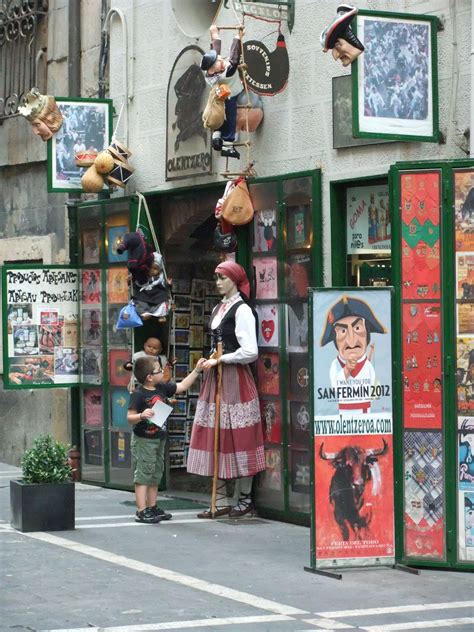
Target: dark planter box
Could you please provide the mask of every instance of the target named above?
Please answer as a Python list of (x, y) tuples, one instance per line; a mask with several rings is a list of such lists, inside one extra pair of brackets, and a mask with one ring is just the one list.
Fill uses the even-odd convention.
[(19, 480), (10, 480), (10, 487), (11, 523), (14, 528), (22, 532), (71, 530), (75, 528), (75, 487), (73, 482), (46, 484), (27, 484)]

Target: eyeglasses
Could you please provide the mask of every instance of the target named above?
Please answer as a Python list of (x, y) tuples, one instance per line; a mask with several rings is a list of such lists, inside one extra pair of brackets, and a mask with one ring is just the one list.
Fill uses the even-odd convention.
[(155, 370), (150, 374), (154, 375), (163, 373), (163, 369), (157, 369), (159, 370)]

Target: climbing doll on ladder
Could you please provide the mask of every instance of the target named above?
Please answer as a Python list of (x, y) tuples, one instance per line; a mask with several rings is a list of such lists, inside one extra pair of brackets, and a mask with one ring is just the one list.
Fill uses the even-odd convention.
[(239, 73), (239, 63), (242, 49), (241, 38), (243, 26), (237, 27), (238, 34), (233, 38), (227, 60), (220, 55), (222, 42), (219, 36), (219, 28), (214, 24), (210, 26), (211, 49), (202, 56), (201, 67), (205, 74), (205, 80), (212, 87), (216, 85), (225, 85), (230, 91), (230, 95), (225, 101), (225, 119), (223, 125), (212, 133), (212, 143), (214, 150), (219, 151), (223, 157), (240, 159), (240, 154), (233, 145), (236, 140), (237, 98), (242, 89), (242, 85)]

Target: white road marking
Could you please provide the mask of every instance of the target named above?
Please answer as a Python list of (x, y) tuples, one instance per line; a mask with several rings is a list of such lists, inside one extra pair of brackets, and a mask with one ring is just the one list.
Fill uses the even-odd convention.
[(355, 629), (355, 626), (350, 625), (327, 618), (318, 617), (313, 619), (304, 619), (303, 621), (306, 623), (317, 626), (322, 629), (329, 630)]
[(47, 533), (38, 532), (36, 533), (24, 533), (24, 536), (51, 544), (113, 564), (150, 575), (188, 587), (231, 600), (260, 609), (282, 615), (291, 615), (308, 614), (307, 611), (285, 605), (241, 591), (203, 580), (129, 558), (76, 542)]
[[(92, 524), (82, 525), (78, 527), (79, 530), (88, 529), (108, 528), (125, 527), (134, 527), (153, 526), (157, 525), (152, 523), (138, 523), (134, 521), (129, 522), (112, 523), (98, 524)], [(190, 523), (204, 523), (209, 524), (214, 522), (214, 525), (216, 521), (198, 519), (197, 517), (193, 519), (188, 519), (178, 520), (174, 519), (166, 521), (162, 521), (156, 524), (160, 525), (169, 524), (167, 525)]]
[(207, 628), (226, 625), (259, 623), (268, 623), (286, 621), (293, 621), (292, 617), (281, 615), (265, 615), (263, 616), (248, 616), (236, 617), (214, 618), (184, 621), (177, 621), (162, 623), (134, 625), (106, 627), (68, 628), (66, 629), (44, 630), (38, 632), (139, 632), (167, 630), (180, 630), (203, 627)]
[[(76, 517), (76, 521), (85, 521), (104, 520), (113, 519), (128, 518), (133, 517), (134, 513), (133, 511), (132, 513), (117, 515), (90, 516), (88, 517)], [(173, 516), (196, 515), (196, 510), (192, 511), (170, 510)]]
[(421, 610), (438, 610), (464, 608), (470, 608), (474, 607), (474, 601), (460, 601), (456, 602), (432, 603), (407, 605), (361, 609), (346, 610), (338, 611), (318, 612), (314, 614), (322, 617), (335, 618), (387, 614), (407, 612), (415, 612)]
[(376, 632), (383, 632), (403, 630), (422, 629), (428, 630), (433, 628), (444, 627), (451, 627), (474, 624), (474, 617), (467, 617), (463, 618), (459, 618), (438, 620), (433, 620), (410, 622), (395, 624), (380, 625), (363, 627), (359, 628), (362, 630)]

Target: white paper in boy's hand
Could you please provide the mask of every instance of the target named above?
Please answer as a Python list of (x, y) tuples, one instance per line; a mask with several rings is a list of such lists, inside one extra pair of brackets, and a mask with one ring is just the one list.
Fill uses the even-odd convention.
[(163, 427), (167, 419), (170, 415), (173, 409), (174, 408), (166, 404), (163, 401), (159, 400), (152, 407), (154, 414), (149, 420), (152, 423), (161, 428)]

